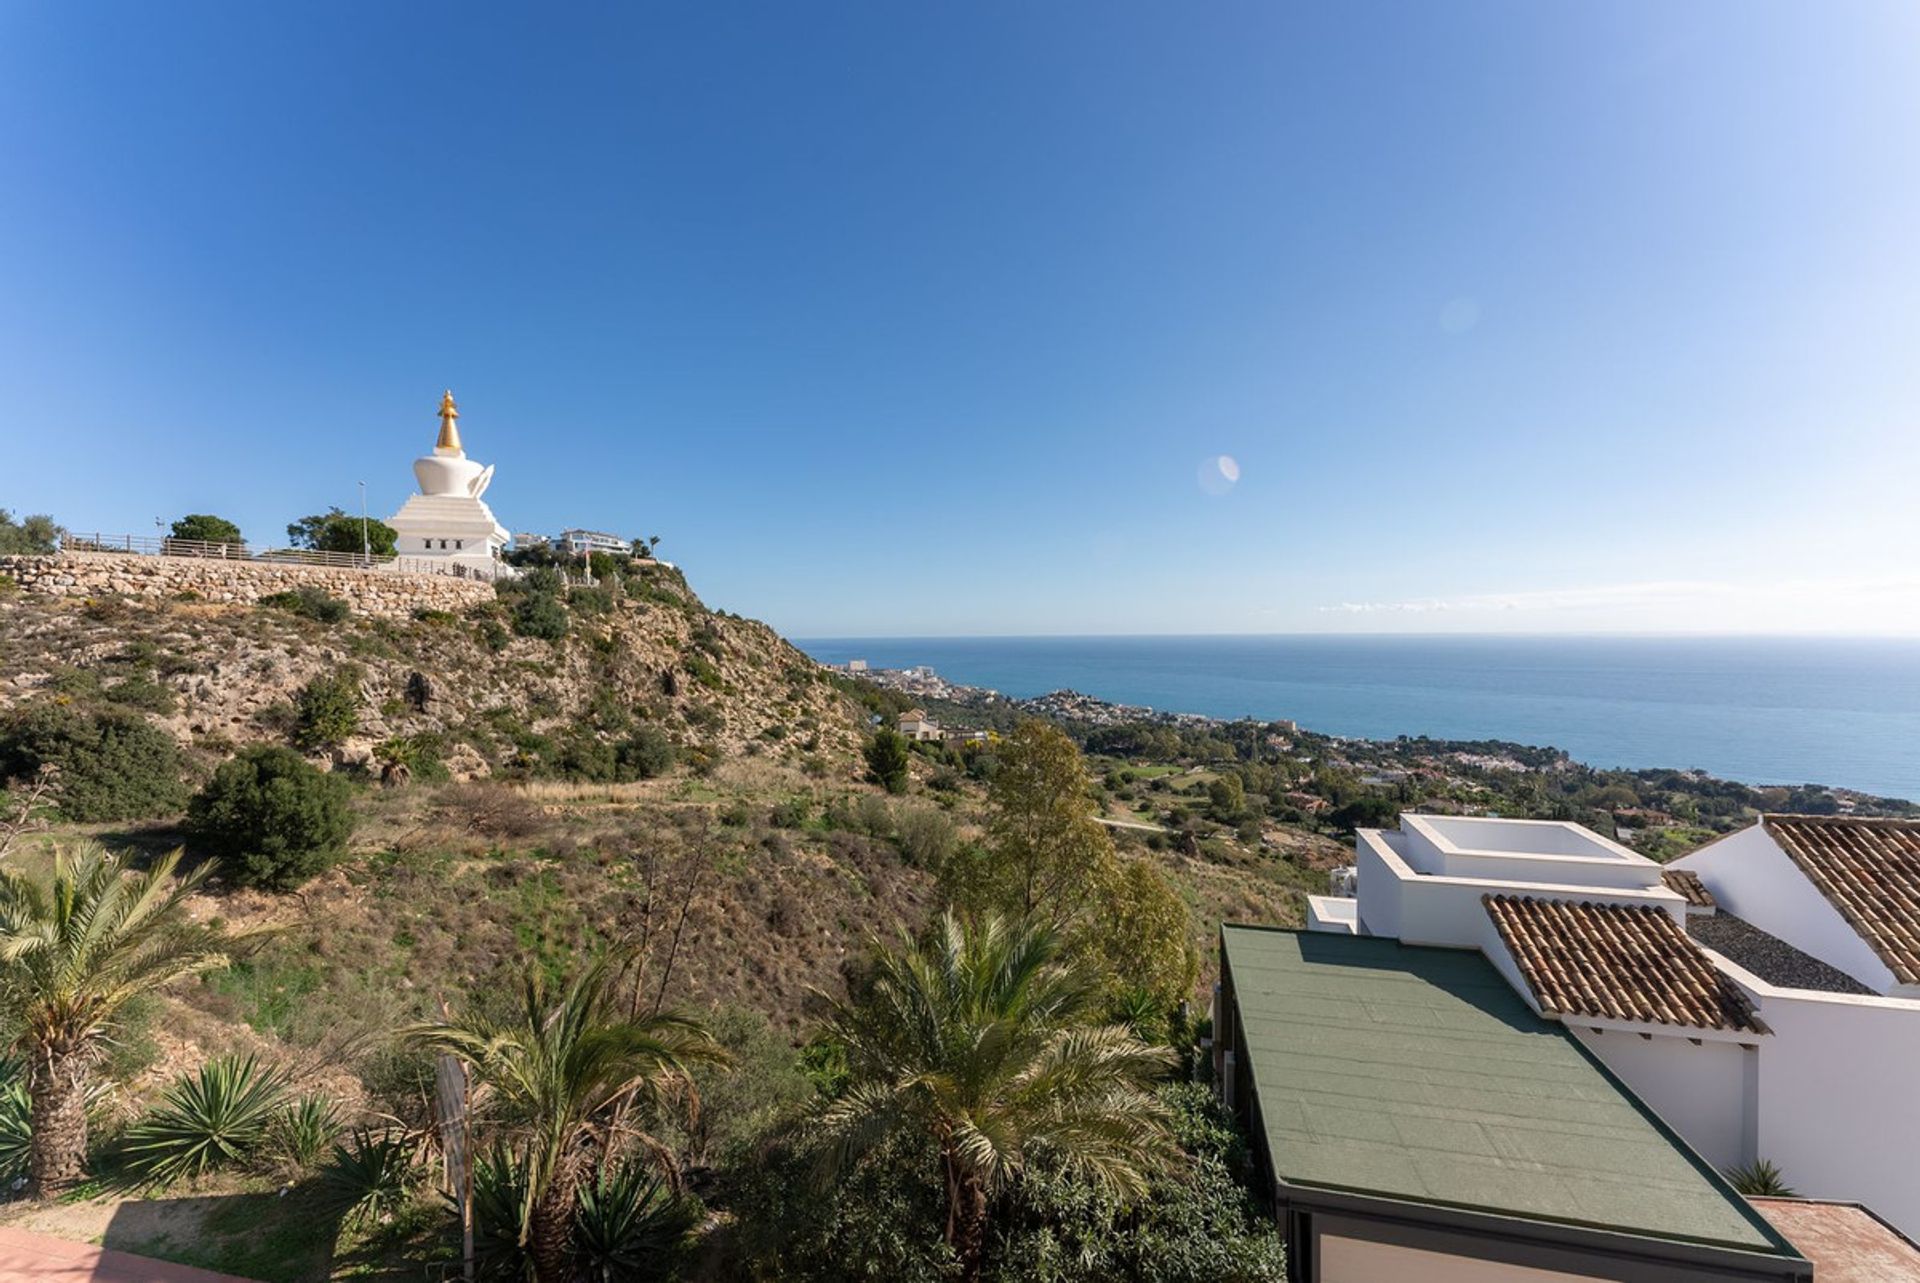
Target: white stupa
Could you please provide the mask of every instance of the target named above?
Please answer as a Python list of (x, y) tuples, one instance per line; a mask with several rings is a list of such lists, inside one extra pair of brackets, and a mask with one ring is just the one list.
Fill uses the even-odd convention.
[(397, 552), (404, 558), (438, 557), (491, 576), (510, 536), (481, 498), (493, 479), (494, 469), (466, 458), (456, 425), (459, 415), (450, 390), (445, 393), (439, 411), (441, 427), (433, 454), (417, 459), (412, 467), (420, 488), (387, 523), (397, 532)]

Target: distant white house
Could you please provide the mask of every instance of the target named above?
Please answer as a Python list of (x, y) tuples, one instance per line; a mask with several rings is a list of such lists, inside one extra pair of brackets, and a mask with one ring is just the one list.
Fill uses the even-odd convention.
[(942, 733), (937, 725), (923, 710), (914, 709), (900, 715), (898, 724), (900, 733), (912, 741), (939, 741), (942, 737)]
[(1720, 1168), (1765, 1158), (1804, 1196), (1862, 1201), (1911, 1234), (1920, 1227), (1920, 1117), (1914, 1080), (1920, 1068), (1920, 822), (1773, 816), (1664, 867), (1579, 826), (1567, 823), (1405, 814), (1397, 831), (1359, 831), (1351, 897), (1310, 896), (1309, 929), (1479, 950), (1536, 1012), (1561, 1022), (1706, 1159)]

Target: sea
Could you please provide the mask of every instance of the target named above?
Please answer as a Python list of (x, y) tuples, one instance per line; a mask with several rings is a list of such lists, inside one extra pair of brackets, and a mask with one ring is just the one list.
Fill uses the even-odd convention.
[(1920, 639), (1405, 636), (1293, 636), (860, 638), (813, 639), (797, 643), (822, 663), (864, 659), (873, 667), (929, 666), (948, 680), (1023, 698), (1067, 688), (1118, 703), (1225, 718), (1292, 719), (1305, 729), (1335, 735), (1388, 739), (1403, 735), (1499, 740), (1561, 748), (1583, 763), (1603, 767), (1695, 769), (1755, 785), (1815, 783), (1900, 799), (1920, 798)]

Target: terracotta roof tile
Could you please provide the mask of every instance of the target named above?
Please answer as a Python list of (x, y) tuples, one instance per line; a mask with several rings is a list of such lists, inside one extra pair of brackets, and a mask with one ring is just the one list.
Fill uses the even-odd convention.
[(1920, 821), (1907, 820), (1771, 815), (1763, 817), (1764, 828), (1903, 984), (1920, 984)]
[(1759, 1034), (1768, 1033), (1744, 995), (1684, 933), (1667, 911), (1650, 906), (1561, 901), (1492, 894), (1482, 900), (1543, 1013), (1580, 1016)]
[(1689, 869), (1662, 869), (1661, 877), (1667, 887), (1683, 896), (1691, 907), (1716, 908), (1716, 901), (1697, 873)]

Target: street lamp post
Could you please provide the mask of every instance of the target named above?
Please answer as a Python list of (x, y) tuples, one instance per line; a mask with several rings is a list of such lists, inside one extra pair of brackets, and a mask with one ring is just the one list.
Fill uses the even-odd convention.
[(363, 564), (370, 565), (370, 543), (366, 499), (366, 484), (363, 480), (359, 484), (362, 512), (363, 558)]

